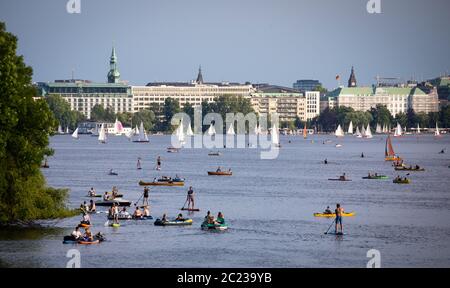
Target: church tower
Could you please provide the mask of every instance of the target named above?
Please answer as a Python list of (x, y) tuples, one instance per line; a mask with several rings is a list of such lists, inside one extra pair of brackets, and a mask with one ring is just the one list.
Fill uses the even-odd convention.
[(354, 67), (352, 65), (351, 73), (350, 77), (348, 81), (348, 87), (357, 87), (357, 84), (355, 75), (354, 71)]
[(201, 66), (199, 66), (198, 77), (197, 75), (196, 83), (199, 84), (203, 84), (203, 78), (202, 73)]
[(117, 63), (117, 58), (115, 49), (113, 46), (112, 51), (112, 53), (110, 59), (110, 69), (108, 73), (108, 83), (118, 83), (120, 79), (120, 74), (118, 70)]

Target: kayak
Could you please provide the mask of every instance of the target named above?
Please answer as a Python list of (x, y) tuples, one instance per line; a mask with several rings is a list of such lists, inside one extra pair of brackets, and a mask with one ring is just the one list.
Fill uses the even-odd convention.
[(164, 182), (149, 182), (139, 181), (139, 185), (142, 186), (184, 186), (184, 182), (176, 182), (172, 181)]
[(370, 179), (377, 180), (384, 179), (388, 179), (388, 177), (384, 175), (379, 175), (375, 176), (370, 176), (362, 177), (362, 179)]
[(110, 223), (108, 226), (116, 228), (120, 227), (120, 223)]
[(161, 182), (168, 183), (173, 182), (185, 182), (185, 178), (179, 178), (169, 179), (161, 178), (156, 181)]
[(78, 244), (90, 245), (93, 244), (99, 244), (100, 242), (100, 240), (95, 240), (91, 241), (78, 241)]
[[(314, 217), (336, 217), (336, 214), (334, 213), (329, 214), (325, 213), (313, 213)], [(341, 215), (344, 217), (351, 217), (356, 215), (356, 213), (354, 212), (349, 212), (347, 213), (345, 212)]]
[(105, 240), (105, 238), (103, 234), (99, 233), (95, 235), (94, 236), (94, 240), (92, 241), (87, 241), (84, 239), (75, 239), (72, 235), (64, 236), (63, 240), (63, 244), (97, 244)]
[(208, 156), (220, 156), (221, 155), (220, 152), (212, 152), (208, 153)]
[(231, 176), (232, 174), (232, 172), (230, 171), (219, 171), (221, 172), (213, 171), (208, 171), (208, 173), (207, 171), (208, 175), (223, 176)]
[(228, 229), (228, 225), (226, 223), (220, 224), (208, 224), (207, 222), (203, 222), (201, 226), (201, 229), (204, 230), (214, 230), (223, 231)]
[(162, 221), (162, 220), (158, 218), (154, 223), (154, 225), (159, 226), (181, 226), (192, 225), (193, 222), (192, 219), (185, 219), (184, 221), (174, 220), (166, 221)]
[(98, 195), (92, 196), (88, 195), (85, 197), (94, 198), (101, 198), (102, 196), (103, 195)]
[(345, 182), (347, 181), (351, 181), (353, 180), (347, 179), (342, 179), (336, 178), (338, 179), (330, 178), (327, 180), (332, 181), (341, 181)]
[(409, 179), (403, 180), (399, 180), (395, 179), (394, 178), (393, 183), (400, 184), (410, 184), (410, 180)]
[(397, 171), (413, 171), (411, 172), (418, 171), (425, 171), (425, 169), (423, 168), (409, 168), (402, 166), (404, 167), (395, 167), (393, 168)]
[(96, 201), (95, 204), (97, 206), (111, 206), (116, 203), (120, 206), (129, 206), (131, 205), (131, 201), (126, 200), (121, 198), (116, 198), (113, 200), (108, 200)]
[(118, 173), (114, 172), (110, 172), (109, 174), (108, 172), (108, 175), (113, 176), (118, 176)]

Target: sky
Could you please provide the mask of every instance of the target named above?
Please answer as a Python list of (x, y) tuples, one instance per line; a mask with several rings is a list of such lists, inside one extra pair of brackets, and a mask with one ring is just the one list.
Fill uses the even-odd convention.
[(56, 79), (71, 79), (73, 70), (75, 78), (106, 82), (112, 45), (116, 48), (121, 79), (126, 80), (132, 85), (143, 85), (153, 81), (189, 81), (195, 79), (200, 64), (205, 82), (235, 82), (268, 83), (290, 87), (298, 79), (319, 79), (329, 90), (338, 86), (335, 76), (340, 74), (342, 83), (346, 83), (353, 65), (359, 86), (374, 84), (376, 76), (421, 80), (437, 77), (450, 71), (450, 0), (381, 0), (381, 14), (369, 14), (366, 8), (367, 0), (153, 0), (81, 0), (81, 13), (69, 14), (66, 9), (67, 0), (0, 0), (0, 21), (5, 22), (8, 31), (18, 36), (19, 41), (18, 52), (33, 69), (34, 73), (33, 81), (52, 81)]

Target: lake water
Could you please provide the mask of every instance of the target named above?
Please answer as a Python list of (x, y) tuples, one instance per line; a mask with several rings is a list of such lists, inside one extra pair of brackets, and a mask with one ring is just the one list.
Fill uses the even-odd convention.
[[(108, 240), (98, 245), (63, 245), (62, 238), (73, 230), (80, 217), (50, 222), (51, 228), (21, 231), (0, 230), (0, 265), (17, 267), (66, 267), (66, 252), (75, 247), (81, 252), (81, 267), (365, 267), (369, 259), (366, 254), (370, 248), (381, 251), (381, 267), (450, 267), (450, 137), (410, 136), (393, 139), (394, 150), (411, 164), (418, 164), (426, 168), (425, 172), (411, 172), (412, 183), (408, 185), (392, 184), (392, 178), (399, 174), (384, 159), (385, 136), (376, 136), (372, 139), (359, 139), (349, 136), (338, 140), (333, 136), (314, 135), (305, 140), (299, 136), (281, 136), (280, 156), (273, 160), (261, 160), (259, 149), (221, 149), (222, 155), (218, 157), (208, 156), (208, 149), (185, 149), (177, 153), (167, 153), (166, 149), (170, 144), (170, 136), (152, 136), (147, 144), (130, 143), (123, 137), (110, 137), (107, 145), (98, 144), (95, 137), (83, 135), (77, 141), (68, 136), (51, 137), (51, 147), (55, 149), (55, 155), (49, 158), (50, 169), (42, 170), (50, 186), (71, 188), (69, 206), (78, 208), (81, 202), (90, 200), (85, 196), (92, 185), (100, 194), (116, 185), (127, 200), (137, 201), (143, 189), (137, 184), (139, 180), (150, 180), (162, 175), (186, 177), (186, 187), (151, 187), (150, 199), (153, 217), (158, 218), (164, 213), (175, 217), (185, 200), (188, 187), (193, 186), (196, 193), (196, 204), (202, 211), (190, 215), (195, 224), (185, 227), (155, 227), (152, 221), (123, 222), (119, 229), (104, 227), (106, 214), (93, 215), (93, 232), (104, 232)], [(336, 203), (341, 203), (346, 211), (355, 211), (357, 216), (344, 218), (345, 237), (324, 235), (332, 219), (315, 218), (312, 213), (322, 211), (328, 205), (334, 208)], [(231, 227), (227, 232), (215, 233), (200, 230), (200, 225), (207, 210), (223, 212)], [(208, 176), (206, 172), (220, 166), (233, 169), (233, 177)], [(369, 170), (389, 176), (389, 180), (362, 180)], [(327, 181), (344, 172), (354, 181), (350, 182)], [(163, 160), (161, 172), (154, 170), (155, 160), (159, 154)], [(138, 156), (142, 158), (142, 170), (135, 169)], [(109, 168), (114, 168), (118, 176), (107, 176)], [(329, 162), (328, 166), (320, 163), (326, 158)], [(447, 148), (446, 154), (439, 154), (442, 148)], [(335, 148), (336, 143), (344, 144), (341, 148)], [(366, 157), (359, 157), (363, 151)]]

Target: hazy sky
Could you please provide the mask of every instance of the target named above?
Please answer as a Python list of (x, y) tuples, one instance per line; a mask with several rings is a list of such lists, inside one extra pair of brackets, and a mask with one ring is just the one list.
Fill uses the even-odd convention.
[(0, 0), (0, 21), (6, 22), (7, 30), (17, 35), (19, 39), (19, 52), (34, 69), (34, 81), (48, 81), (71, 78), (71, 71), (75, 69), (75, 78), (106, 82), (112, 43), (117, 50), (121, 79), (127, 80), (134, 85), (144, 85), (151, 81), (186, 81), (195, 79), (199, 64), (203, 67), (205, 81), (265, 82), (289, 86), (298, 79), (319, 79), (328, 88), (336, 87), (335, 75), (339, 74), (346, 82), (353, 64), (359, 85), (369, 85), (375, 82), (375, 76), (427, 79), (450, 71), (450, 0), (381, 0), (382, 14), (368, 14), (366, 8), (367, 0), (156, 0), (81, 0), (81, 14), (67, 14), (66, 9), (67, 0)]

